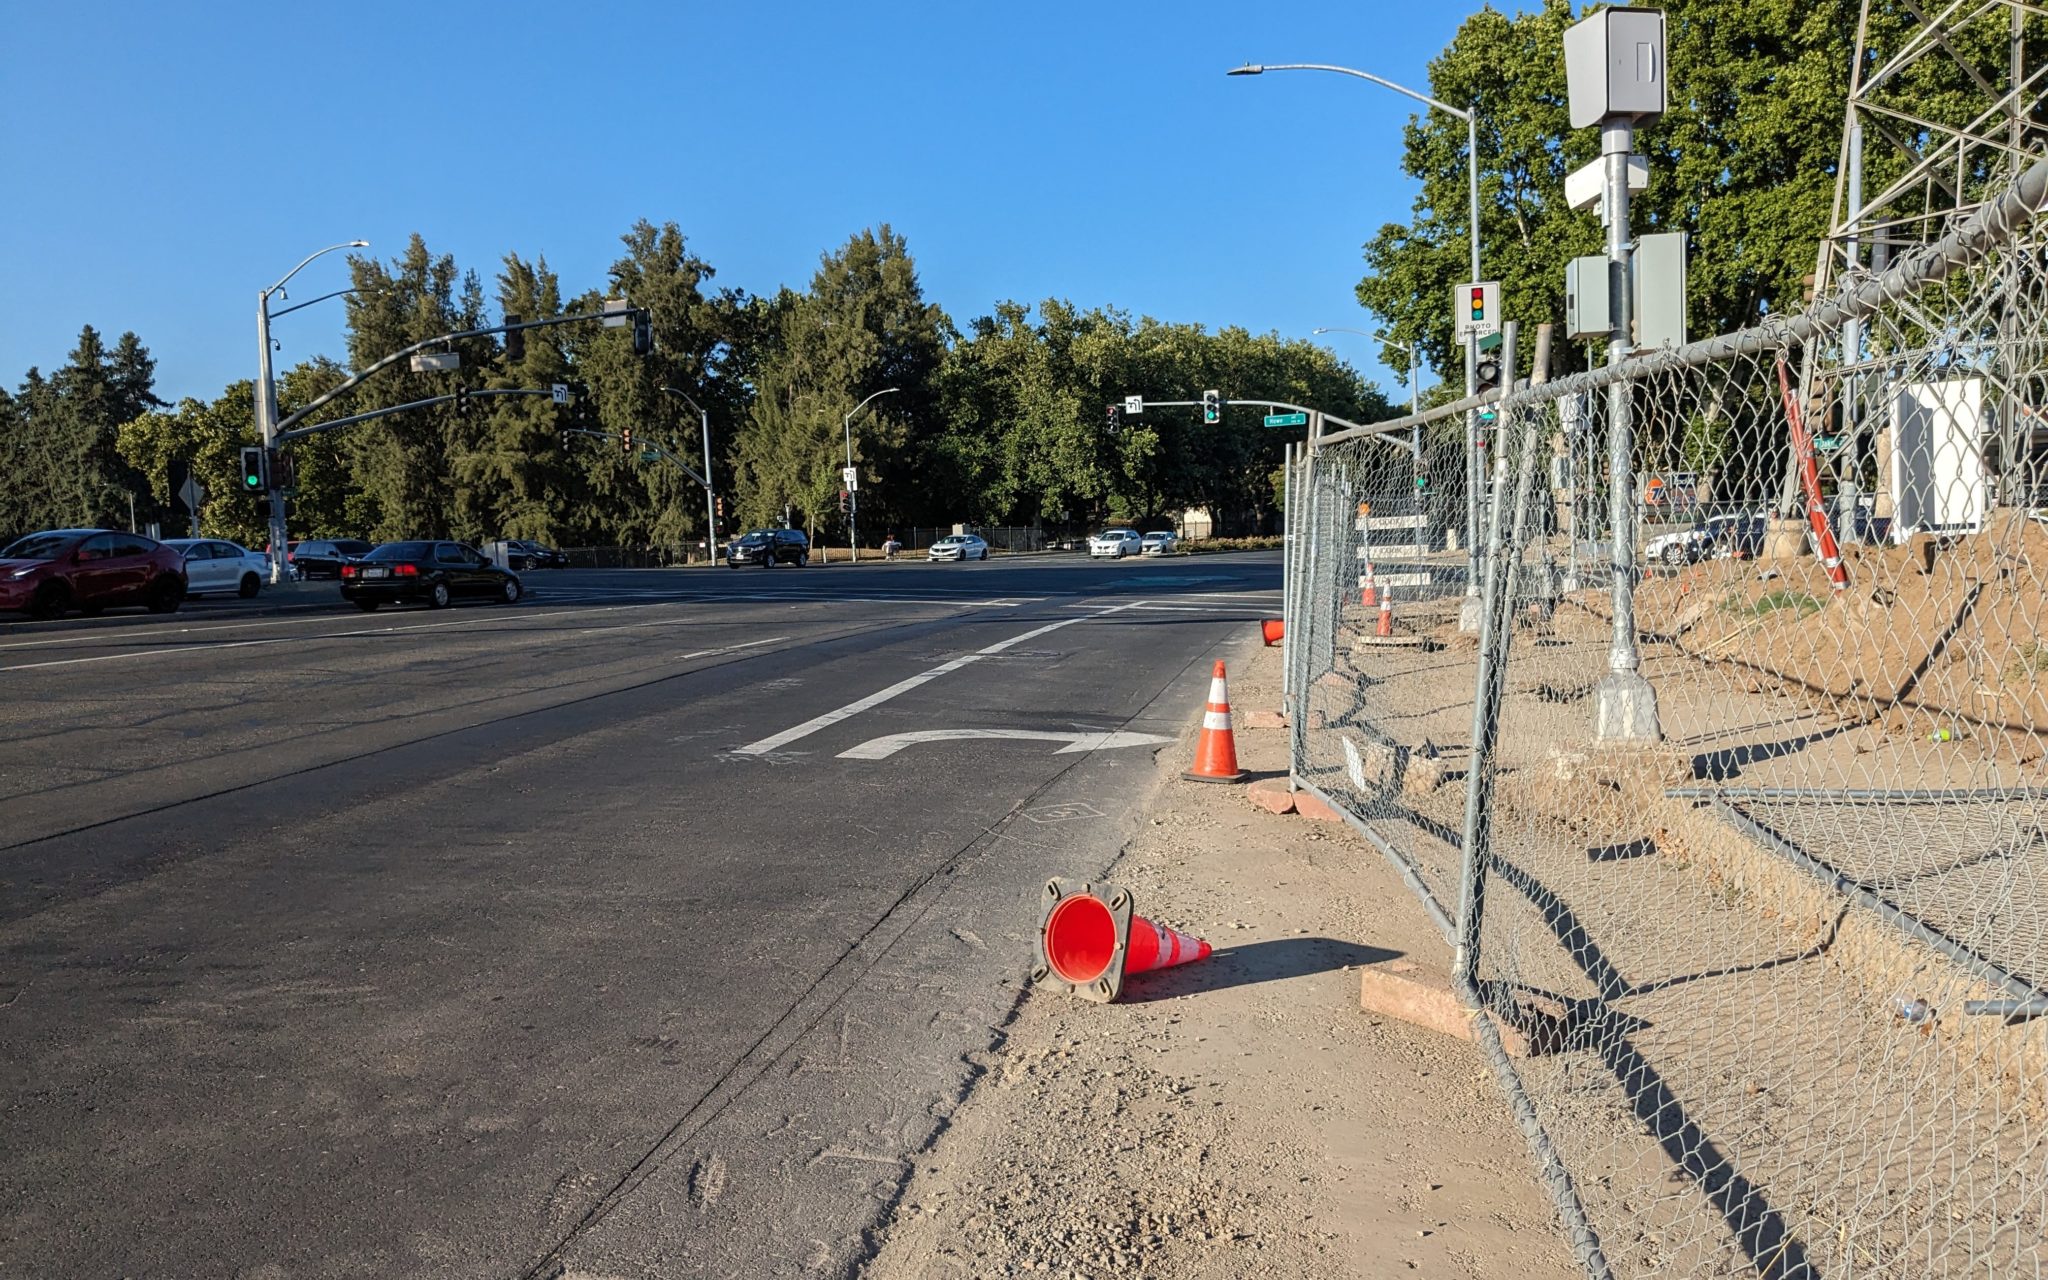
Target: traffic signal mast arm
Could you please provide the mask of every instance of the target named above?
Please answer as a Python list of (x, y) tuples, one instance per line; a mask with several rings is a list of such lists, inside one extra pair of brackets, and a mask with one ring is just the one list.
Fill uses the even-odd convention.
[[(389, 354), (310, 402), (278, 423), (272, 438), (278, 445), (310, 433), (307, 429), (293, 430), (293, 426), (319, 408), (360, 385), (370, 377), (397, 362), (428, 348), (463, 339), (536, 329), (579, 322), (602, 321), (630, 313), (637, 318), (646, 316), (646, 309), (635, 309), (631, 312), (589, 312), (448, 333), (426, 339)], [(361, 421), (372, 414), (324, 424), (311, 431), (342, 425), (346, 421)], [(453, 398), (442, 397), (399, 407), (410, 408)]]
[[(653, 441), (642, 441), (637, 447), (654, 452), (680, 469), (701, 487), (709, 488), (708, 481), (694, 469), (665, 447)], [(560, 435), (581, 435), (601, 439), (628, 440), (625, 433), (571, 427), (561, 429)]]
[(275, 444), (280, 447), (295, 440), (326, 431), (416, 409), (454, 402), (464, 398), (472, 399), (489, 396), (552, 396), (552, 390), (526, 389), (468, 389), (435, 396), (278, 433), (274, 437)]
[[(1301, 405), (1267, 399), (1253, 398), (1249, 399), (1231, 399), (1222, 401), (1223, 407), (1258, 407), (1310, 414), (1320, 412)], [(1340, 429), (1364, 432), (1376, 431), (1380, 424), (1359, 425), (1327, 413), (1322, 413), (1323, 421)], [(1145, 398), (1143, 404), (1146, 409), (1157, 407), (1186, 407), (1201, 408), (1205, 403), (1200, 400), (1178, 401), (1159, 401)]]

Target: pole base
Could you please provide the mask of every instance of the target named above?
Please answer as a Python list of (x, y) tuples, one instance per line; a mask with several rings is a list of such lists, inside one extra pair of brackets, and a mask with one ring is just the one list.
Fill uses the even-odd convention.
[(1635, 670), (1612, 671), (1600, 680), (1595, 690), (1595, 741), (1601, 743), (1649, 745), (1660, 742), (1662, 738), (1655, 691), (1648, 681)]
[(1481, 630), (1482, 603), (1480, 597), (1467, 595), (1461, 602), (1458, 623), (1458, 630), (1463, 633), (1477, 633)]

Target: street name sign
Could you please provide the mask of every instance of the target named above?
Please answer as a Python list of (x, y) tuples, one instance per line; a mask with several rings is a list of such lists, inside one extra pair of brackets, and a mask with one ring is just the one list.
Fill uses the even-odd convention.
[(1307, 425), (1307, 414), (1303, 412), (1286, 412), (1265, 415), (1263, 422), (1266, 427), (1294, 427)]

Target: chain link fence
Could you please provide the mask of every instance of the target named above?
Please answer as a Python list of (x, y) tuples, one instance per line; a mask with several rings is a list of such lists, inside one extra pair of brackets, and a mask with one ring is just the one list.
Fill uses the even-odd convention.
[(1295, 780), (1335, 803), (1403, 873), (1445, 933), (1458, 986), (1588, 1276), (2037, 1277), (2048, 1273), (2048, 646), (2048, 512), (2039, 508), (2048, 360), (2048, 164), (1947, 234), (1793, 317), (1564, 379), (1519, 386), (1483, 410), (1481, 555), (1451, 547), (1464, 516), (1464, 433), (1475, 403), (1323, 439), (1289, 467), (1287, 672)]

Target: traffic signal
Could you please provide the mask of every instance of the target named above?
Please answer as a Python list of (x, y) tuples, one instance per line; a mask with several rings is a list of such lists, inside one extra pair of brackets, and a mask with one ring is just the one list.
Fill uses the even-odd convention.
[(1427, 493), (1428, 488), (1428, 478), (1425, 473), (1417, 472), (1414, 478), (1414, 485), (1418, 495)]
[(1117, 405), (1110, 405), (1107, 410), (1107, 429), (1113, 433), (1117, 431), (1120, 425), (1121, 410)]
[(277, 489), (290, 493), (296, 489), (295, 454), (280, 448), (271, 460), (271, 475)]
[(621, 431), (622, 451), (629, 455), (633, 452), (633, 430), (631, 426), (627, 426)]
[(264, 449), (258, 445), (240, 448), (242, 485), (245, 492), (262, 492), (265, 488)]
[(1472, 285), (1469, 290), (1469, 320), (1473, 322), (1482, 322), (1486, 319), (1485, 292), (1483, 285)]
[(1220, 422), (1220, 412), (1221, 408), (1220, 393), (1216, 390), (1205, 390), (1202, 397), (1203, 413), (1203, 419), (1206, 424), (1214, 424)]
[(454, 394), (454, 408), (458, 418), (467, 416), (469, 405), (469, 392), (466, 387), (458, 386)]
[(844, 518), (849, 512), (850, 506), (849, 502), (850, 496), (848, 491), (842, 489), (839, 493), (839, 507), (840, 513)]
[(504, 357), (509, 362), (518, 362), (524, 360), (525, 350), (525, 336), (523, 331), (512, 328), (522, 322), (522, 316), (507, 313), (504, 318), (505, 323), (508, 328), (504, 336)]
[(651, 321), (651, 312), (643, 309), (636, 312), (632, 324), (632, 351), (637, 356), (647, 356), (654, 351), (654, 340)]
[(565, 429), (559, 433), (560, 444), (565, 450), (570, 447), (572, 436), (572, 432)]

